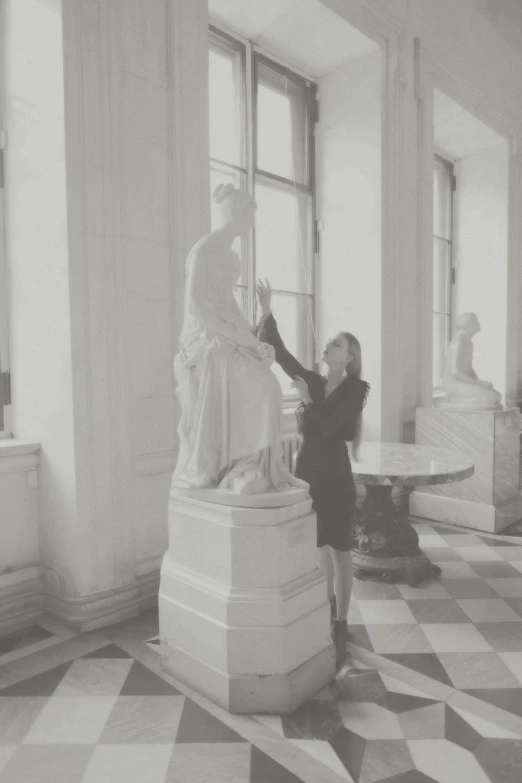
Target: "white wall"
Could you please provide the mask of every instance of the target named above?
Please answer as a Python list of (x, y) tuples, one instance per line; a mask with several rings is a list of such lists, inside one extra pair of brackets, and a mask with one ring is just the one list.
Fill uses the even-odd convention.
[(317, 155), (317, 218), (325, 222), (320, 237), (320, 260), (317, 272), (318, 291), (317, 300), (318, 339), (322, 343), (339, 331), (351, 331), (361, 342), (363, 362), (363, 376), (372, 386), (364, 416), (364, 437), (378, 441), (381, 430), (381, 211), (381, 54), (377, 51), (338, 69), (319, 81), (320, 121), (316, 135)]
[(42, 442), (39, 495), (42, 557), (51, 564), (58, 549), (69, 567), (64, 568), (66, 580), (74, 584), (75, 545), (70, 531), (76, 515), (75, 492), (74, 427), (73, 419), (66, 192), (62, 25), (60, 0), (5, 0), (2, 6), (2, 30), (5, 61), (5, 126), (8, 130), (8, 144), (5, 154), (6, 232), (9, 281), (9, 330), (11, 353), (12, 399), (12, 429), (15, 437)]
[(502, 394), (506, 394), (506, 316), (508, 233), (508, 145), (502, 141), (498, 146), (475, 153), (456, 162), (457, 191), (455, 195), (456, 217), (456, 258), (458, 262), (455, 298), (455, 313), (475, 311), (481, 323), (482, 331), (474, 339), (474, 367), (480, 378), (491, 381)]

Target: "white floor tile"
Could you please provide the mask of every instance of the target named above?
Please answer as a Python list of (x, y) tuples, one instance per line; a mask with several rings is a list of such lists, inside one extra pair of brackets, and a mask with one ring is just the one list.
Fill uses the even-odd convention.
[(472, 623), (450, 623), (442, 624), (421, 624), (422, 629), (435, 652), (483, 652), (492, 650), (491, 646), (486, 641)]
[(446, 740), (408, 740), (407, 743), (416, 766), (421, 771), (426, 775), (430, 776), (439, 783), (483, 783), (491, 783), (488, 777), (474, 757), (470, 752)]
[(93, 744), (97, 743), (117, 697), (57, 697), (53, 696), (41, 712), (23, 740), (23, 744)]
[(81, 783), (145, 783), (164, 783), (165, 777), (174, 745), (155, 744), (151, 745), (143, 744), (136, 745), (126, 744), (122, 745), (98, 745), (95, 749)]

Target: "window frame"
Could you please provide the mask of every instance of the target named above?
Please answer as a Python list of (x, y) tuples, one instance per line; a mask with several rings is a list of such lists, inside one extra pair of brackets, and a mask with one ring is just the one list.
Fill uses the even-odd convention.
[[(304, 339), (307, 349), (306, 366), (316, 367), (315, 325), (316, 319), (316, 266), (318, 258), (316, 211), (315, 142), (315, 125), (317, 121), (317, 82), (271, 55), (250, 41), (214, 25), (209, 25), (209, 48), (229, 47), (240, 54), (244, 76), (242, 80), (243, 119), (245, 130), (243, 141), (244, 147), (242, 165), (237, 166), (210, 156), (210, 167), (222, 166), (238, 173), (245, 178), (246, 189), (254, 198), (257, 180), (285, 188), (294, 188), (307, 194), (309, 204), (308, 211), (309, 247), (305, 277), (309, 288), (304, 292), (273, 288), (273, 293), (281, 296), (306, 297), (308, 301), (307, 333)], [(279, 76), (285, 77), (304, 88), (305, 131), (307, 183), (303, 183), (271, 172), (259, 169), (257, 165), (257, 95), (259, 66), (266, 67)], [(250, 233), (242, 250), (246, 261), (243, 284), (236, 287), (246, 289), (247, 302), (245, 315), (253, 325), (257, 309), (255, 282), (257, 278), (255, 229)], [(284, 395), (285, 406), (292, 405), (297, 402), (298, 396)]]
[[(437, 242), (444, 242), (450, 247), (447, 260), (446, 277), (447, 281), (446, 300), (448, 304), (447, 310), (435, 310), (434, 303), (435, 291), (432, 295), (432, 347), (434, 343), (434, 327), (435, 315), (444, 315), (447, 319), (447, 332), (446, 349), (451, 340), (453, 328), (456, 275), (455, 256), (455, 202), (456, 180), (454, 162), (438, 152), (435, 152), (433, 169), (435, 182), (435, 171), (437, 166), (443, 167), (446, 174), (447, 190), (445, 198), (449, 200), (448, 209), (448, 216), (449, 226), (446, 238), (435, 233), (435, 225), (433, 225), (432, 240), (433, 264), (435, 259), (435, 246)], [(432, 385), (434, 398), (444, 395), (442, 384), (436, 385), (432, 366)]]
[(4, 152), (6, 144), (6, 134), (3, 123), (3, 96), (1, 91), (3, 86), (3, 78), (0, 65), (0, 440), (11, 438), (10, 419), (10, 373), (8, 319), (8, 281), (5, 220), (5, 157)]

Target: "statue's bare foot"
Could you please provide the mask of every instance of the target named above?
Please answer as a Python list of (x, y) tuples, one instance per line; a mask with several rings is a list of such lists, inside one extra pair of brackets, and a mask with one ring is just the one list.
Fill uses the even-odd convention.
[(254, 471), (248, 471), (233, 480), (231, 490), (239, 494), (259, 494), (268, 490), (268, 483), (266, 479)]

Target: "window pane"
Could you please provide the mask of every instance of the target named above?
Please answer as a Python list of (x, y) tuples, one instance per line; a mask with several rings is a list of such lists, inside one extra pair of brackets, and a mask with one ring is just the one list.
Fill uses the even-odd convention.
[[(223, 165), (211, 163), (210, 170), (211, 215), (211, 229), (214, 230), (220, 226), (220, 211), (219, 206), (212, 197), (212, 195), (219, 184), (226, 184), (231, 183), (235, 187), (241, 189), (246, 189), (246, 180), (243, 174)], [(233, 248), (240, 257), (242, 261), (242, 273), (241, 277), (238, 281), (239, 284), (245, 284), (247, 275), (248, 243), (248, 238), (238, 237), (234, 243)]]
[(451, 172), (450, 167), (436, 158), (434, 170), (434, 234), (447, 239), (451, 239), (451, 202), (452, 198), (451, 181)]
[[(310, 324), (311, 320), (310, 307), (311, 299), (306, 296), (296, 296), (281, 294), (274, 294), (272, 298), (272, 310), (277, 323), (280, 334), (287, 349), (307, 368), (311, 369), (311, 329)], [(292, 395), (296, 392), (290, 387), (292, 381), (275, 362), (272, 368), (280, 382), (284, 395)]]
[(209, 53), (209, 127), (210, 157), (238, 165), (243, 165), (243, 122), (244, 108), (242, 71), (240, 53), (233, 50), (227, 50), (225, 44), (221, 45), (211, 45)]
[(433, 261), (433, 310), (437, 312), (449, 313), (451, 309), (450, 304), (451, 289), (450, 288), (451, 262), (451, 246), (447, 242), (434, 238)]
[(311, 241), (310, 198), (308, 194), (288, 186), (268, 182), (258, 178), (256, 183), (255, 198), (258, 206), (256, 216), (256, 276), (269, 279), (272, 288), (307, 293), (311, 292)]
[(310, 176), (308, 161), (307, 127), (309, 122), (308, 99), (309, 88), (304, 80), (295, 77), (285, 76), (270, 68), (265, 61), (257, 58), (257, 168), (305, 184), (309, 184)]
[(442, 376), (446, 353), (449, 340), (449, 316), (441, 314), (433, 314), (433, 384), (434, 388), (442, 388)]

